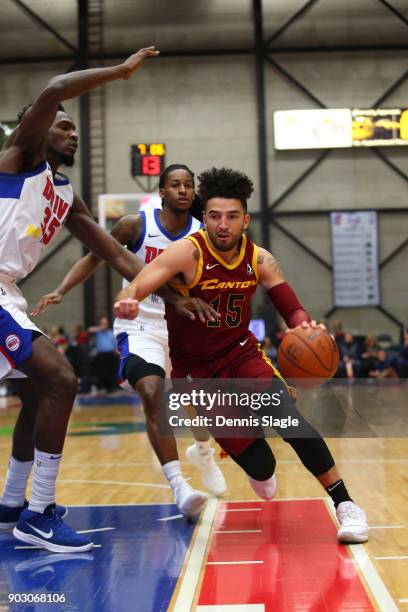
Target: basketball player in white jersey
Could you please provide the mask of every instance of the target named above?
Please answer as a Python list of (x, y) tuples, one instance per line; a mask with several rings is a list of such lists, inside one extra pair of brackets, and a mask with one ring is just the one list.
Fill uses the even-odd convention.
[[(155, 57), (159, 52), (152, 47), (141, 50), (119, 65), (64, 74), (53, 78), (26, 112), (0, 154), (0, 378), (22, 376), (15, 382), (23, 403), (13, 434), (13, 447), (0, 504), (0, 529), (15, 526), (13, 534), (20, 540), (55, 552), (86, 551), (94, 545), (87, 538), (75, 532), (62, 521), (67, 509), (55, 505), (55, 488), (68, 422), (77, 388), (77, 380), (72, 369), (64, 358), (26, 315), (27, 304), (15, 282), (30, 273), (36, 265), (43, 249), (54, 237), (64, 222), (69, 231), (94, 252), (107, 261), (123, 276), (130, 279), (144, 265), (103, 230), (94, 220), (82, 200), (74, 194), (67, 178), (57, 172), (60, 165), (72, 165), (78, 142), (76, 127), (60, 105), (62, 101), (76, 97), (110, 81), (131, 78), (146, 57)], [(28, 505), (25, 501), (26, 484), (32, 467), (32, 492)]]
[[(176, 503), (182, 514), (190, 518), (199, 511), (205, 502), (205, 496), (192, 489), (183, 476), (173, 432), (169, 427), (165, 428), (164, 376), (170, 376), (171, 365), (169, 355), (167, 326), (164, 317), (164, 301), (154, 293), (140, 304), (138, 320), (115, 319), (114, 329), (121, 358), (119, 374), (122, 386), (129, 391), (137, 391), (143, 402), (149, 439), (173, 491)], [(194, 186), (194, 173), (184, 164), (173, 164), (165, 169), (160, 178), (159, 191), (162, 203), (162, 208), (147, 208), (138, 214), (123, 217), (113, 228), (112, 235), (147, 264), (154, 259), (173, 242), (197, 231), (202, 225), (200, 221), (189, 214), (195, 197)], [(213, 458), (214, 453), (207, 430), (194, 432), (197, 442), (187, 449), (187, 459), (200, 468), (202, 480), (211, 493), (218, 496), (224, 494), (226, 486), (223, 475)], [(49, 304), (60, 303), (67, 291), (88, 278), (102, 260), (91, 252), (75, 264), (56, 290), (44, 296), (33, 310), (34, 315), (43, 313)], [(124, 279), (123, 287), (129, 283)]]

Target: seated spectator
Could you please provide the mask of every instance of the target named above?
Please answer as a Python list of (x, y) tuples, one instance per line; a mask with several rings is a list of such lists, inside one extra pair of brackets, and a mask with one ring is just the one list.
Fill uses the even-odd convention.
[(365, 347), (363, 352), (361, 356), (361, 378), (369, 378), (369, 371), (374, 371), (377, 363), (377, 358), (378, 352), (380, 348), (377, 343), (377, 337), (374, 335), (368, 335), (365, 341)]
[(401, 378), (408, 378), (408, 332), (404, 332), (403, 341), (400, 347), (399, 355), (397, 358), (397, 369), (398, 373)]
[(393, 363), (394, 359), (386, 353), (388, 352), (381, 348), (377, 353), (376, 359), (371, 361), (370, 368), (368, 372), (368, 377), (381, 379), (386, 378), (398, 378), (398, 375)]
[(347, 378), (351, 380), (360, 375), (360, 360), (358, 359), (359, 349), (358, 344), (351, 332), (345, 332), (344, 335), (336, 338), (340, 353), (340, 362), (336, 377), (341, 378)]
[(343, 325), (341, 321), (339, 320), (333, 320), (332, 322), (331, 329), (331, 333), (334, 337), (338, 345), (341, 339), (343, 339), (345, 333), (343, 330)]

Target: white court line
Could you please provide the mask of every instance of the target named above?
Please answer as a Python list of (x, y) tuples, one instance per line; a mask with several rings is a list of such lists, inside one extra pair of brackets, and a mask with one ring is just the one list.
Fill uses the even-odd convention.
[(369, 530), (378, 529), (399, 529), (407, 527), (404, 525), (380, 525), (378, 526), (369, 526)]
[(256, 529), (254, 530), (218, 530), (214, 531), (214, 533), (219, 534), (223, 533), (230, 534), (249, 533), (262, 533), (262, 530), (260, 529)]
[(406, 556), (377, 556), (373, 558), (376, 560), (399, 560), (408, 559), (408, 558), (407, 554)]
[(265, 612), (265, 608), (264, 604), (238, 604), (220, 605), (214, 604), (216, 605), (209, 605), (197, 606), (196, 612)]
[[(349, 549), (374, 598), (379, 610), (390, 612), (398, 612), (398, 608), (386, 587), (381, 579), (363, 546), (358, 544), (353, 544)], [(326, 505), (330, 513), (333, 517), (337, 517), (332, 503), (327, 498)]]
[(207, 605), (197, 606), (196, 612), (265, 612), (265, 608), (264, 604), (230, 604), (224, 605), (216, 604), (214, 605)]
[(159, 502), (141, 503), (122, 503), (88, 504), (65, 504), (66, 507), (71, 508), (80, 508), (101, 507), (129, 507), (148, 506), (175, 505), (175, 503), (165, 502)]
[(242, 560), (244, 561), (222, 561), (216, 562), (218, 561), (211, 562), (207, 562), (207, 565), (245, 565), (260, 564), (264, 564), (263, 560), (246, 560), (248, 561)]
[(280, 502), (291, 501), (306, 501), (323, 500), (330, 499), (328, 496), (326, 497), (304, 497), (282, 498), (274, 498), (274, 500), (252, 499), (245, 499), (231, 500), (225, 503), (251, 503), (270, 504), (276, 501)]
[(165, 522), (168, 521), (175, 520), (181, 518), (183, 518), (183, 515), (181, 514), (177, 514), (175, 515), (174, 515), (157, 519), (159, 521)]
[[(87, 466), (98, 467), (117, 467), (118, 469), (122, 466), (155, 466), (160, 468), (159, 462), (155, 461), (136, 461), (134, 462), (121, 462), (121, 464), (109, 462), (96, 462), (86, 463)], [(378, 464), (378, 459), (347, 459), (341, 460), (336, 460), (336, 463), (349, 464), (359, 463)], [(408, 459), (382, 459), (380, 463), (402, 463), (400, 464), (408, 463)], [(289, 464), (287, 465), (297, 464), (301, 465), (300, 461), (295, 459), (293, 460), (283, 460), (279, 460), (279, 464)], [(64, 460), (63, 467), (79, 467), (83, 468), (83, 464), (73, 463)], [(225, 465), (236, 465), (233, 461), (228, 459), (217, 462), (220, 466)], [(10, 442), (0, 442), (0, 448), (10, 446)], [(189, 464), (185, 461), (182, 461), (182, 463)]]
[(158, 488), (171, 489), (170, 485), (157, 484), (153, 483), (135, 482), (120, 481), (108, 480), (91, 480), (69, 479), (59, 479), (58, 482), (61, 483), (67, 483), (76, 484), (74, 483), (83, 484), (104, 484), (113, 485), (126, 486), (145, 487)]
[(408, 598), (400, 598), (398, 601), (401, 603), (408, 603)]
[[(45, 550), (43, 547), (26, 545), (28, 546), (15, 546), (14, 549), (17, 550)], [(101, 545), (94, 544), (93, 547), (94, 548), (100, 548), (103, 546)], [(87, 552), (89, 552), (93, 549), (91, 549)]]
[[(336, 463), (347, 464), (355, 464), (353, 463), (362, 464), (368, 464), (389, 463), (407, 463), (408, 459), (381, 459), (381, 462), (377, 459), (363, 458), (359, 459), (336, 459)], [(292, 459), (294, 460), (283, 460), (279, 459), (279, 464), (295, 464), (299, 463), (301, 465), (300, 460)]]
[(198, 531), (188, 560), (187, 565), (174, 607), (171, 612), (186, 612), (191, 610), (200, 574), (202, 564), (209, 539), (211, 529), (215, 516), (217, 508), (217, 499), (210, 498), (204, 511)]
[[(263, 509), (259, 508), (242, 508), (238, 509), (232, 508), (222, 508), (221, 511), (224, 512), (243, 512), (256, 511), (260, 511)], [(230, 503), (232, 502), (227, 502)]]
[[(123, 462), (117, 463), (119, 462), (111, 463), (96, 463), (92, 462), (90, 463), (86, 462), (86, 466), (99, 467), (115, 467), (119, 469), (123, 466), (136, 466), (134, 467), (143, 466), (156, 466), (161, 469), (160, 463), (157, 461), (150, 461), (148, 462)], [(74, 467), (83, 468), (85, 464), (72, 463), (64, 461), (63, 466), (66, 467)]]
[(78, 530), (77, 533), (82, 534), (88, 533), (92, 533), (106, 531), (116, 530), (116, 528), (114, 527), (103, 527), (105, 528), (100, 528), (84, 530)]

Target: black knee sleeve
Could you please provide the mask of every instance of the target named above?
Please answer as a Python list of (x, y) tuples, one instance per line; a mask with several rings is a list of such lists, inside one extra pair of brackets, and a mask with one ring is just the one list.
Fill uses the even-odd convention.
[(261, 416), (266, 415), (283, 420), (290, 417), (297, 422), (297, 426), (291, 425), (287, 427), (281, 426), (274, 427), (275, 431), (282, 437), (285, 442), (289, 443), (299, 457), (305, 467), (315, 476), (319, 476), (334, 466), (334, 460), (324, 440), (318, 432), (301, 414), (295, 405), (288, 392), (286, 385), (278, 379), (274, 379), (272, 391), (279, 392), (281, 396), (281, 403), (277, 406), (273, 406), (272, 409), (264, 409), (258, 411)]
[(285, 442), (289, 443), (299, 457), (303, 464), (313, 475), (317, 477), (331, 469), (335, 464), (334, 460), (323, 438), (319, 437), (315, 437), (313, 438), (284, 438)]
[(124, 371), (125, 377), (133, 388), (138, 381), (147, 376), (158, 376), (164, 379), (165, 375), (165, 371), (159, 366), (155, 364), (146, 362), (144, 359), (136, 355), (132, 355), (127, 359)]
[(230, 455), (233, 460), (251, 477), (256, 480), (263, 481), (269, 479), (273, 474), (275, 470), (276, 462), (275, 458), (271, 449), (264, 438), (257, 439), (238, 456)]

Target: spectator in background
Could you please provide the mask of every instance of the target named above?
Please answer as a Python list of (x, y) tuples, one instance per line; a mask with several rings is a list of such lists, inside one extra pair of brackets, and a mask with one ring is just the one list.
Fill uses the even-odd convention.
[(361, 376), (368, 379), (370, 371), (374, 371), (377, 363), (377, 359), (378, 353), (380, 349), (377, 342), (377, 337), (374, 335), (368, 335), (365, 341), (365, 347), (364, 351), (361, 356)]
[(114, 334), (110, 327), (108, 318), (104, 316), (100, 318), (100, 322), (98, 326), (93, 326), (88, 328), (89, 333), (95, 334), (96, 359), (95, 361), (97, 376), (97, 385), (99, 390), (103, 391), (112, 392), (117, 389), (116, 378), (118, 363), (118, 356), (116, 350), (116, 342)]
[(88, 345), (89, 341), (89, 336), (88, 332), (83, 329), (83, 326), (78, 324), (79, 325), (75, 325), (74, 330), (74, 340), (76, 344), (76, 345), (80, 346), (81, 345)]
[(352, 333), (350, 332), (345, 332), (343, 336), (338, 336), (336, 339), (340, 353), (340, 362), (337, 377), (342, 378), (347, 378), (351, 380), (360, 375), (360, 362), (358, 358), (358, 345)]
[(60, 353), (65, 355), (69, 345), (69, 339), (67, 334), (62, 326), (52, 326), (50, 333), (50, 339), (55, 347)]
[(277, 348), (272, 341), (271, 337), (267, 334), (264, 338), (262, 345), (263, 350), (268, 358), (272, 361), (274, 362), (276, 360), (278, 351)]
[[(337, 343), (338, 345), (341, 339), (342, 340), (345, 334), (343, 330), (343, 325), (341, 321), (339, 320), (333, 320), (331, 328), (331, 332), (333, 336), (334, 336)], [(329, 329), (329, 326), (326, 327)]]
[(395, 358), (391, 357), (387, 353), (384, 349), (379, 349), (377, 353), (376, 358), (372, 360), (368, 374), (368, 378), (376, 378), (380, 379), (387, 378), (398, 378), (398, 375), (394, 365)]
[(400, 347), (399, 355), (397, 358), (397, 372), (401, 378), (408, 378), (408, 332), (404, 332), (403, 341)]
[(89, 392), (91, 387), (90, 382), (90, 367), (89, 344), (89, 335), (87, 331), (85, 331), (81, 325), (75, 325), (73, 332), (73, 337), (66, 352), (66, 357), (70, 362), (79, 380), (79, 393), (85, 393)]

